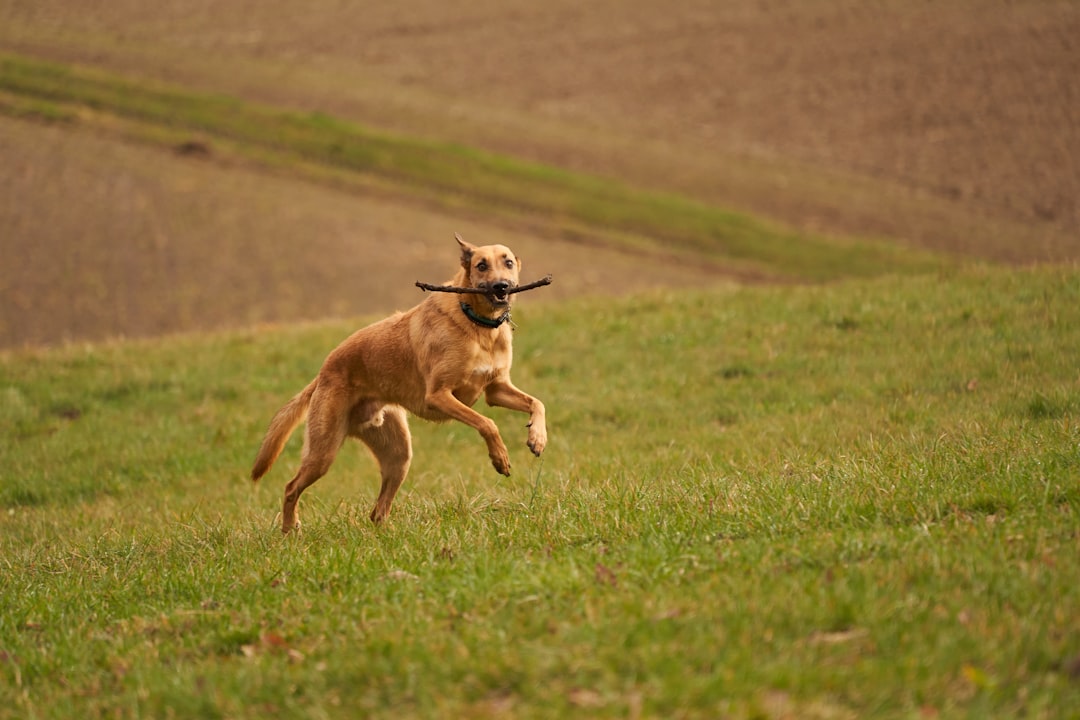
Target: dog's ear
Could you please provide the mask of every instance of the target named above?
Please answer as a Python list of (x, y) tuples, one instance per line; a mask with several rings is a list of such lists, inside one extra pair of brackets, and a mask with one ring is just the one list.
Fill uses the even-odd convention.
[(471, 266), (471, 260), (475, 247), (469, 243), (463, 240), (459, 233), (455, 233), (455, 237), (461, 249), (461, 265), (468, 270)]

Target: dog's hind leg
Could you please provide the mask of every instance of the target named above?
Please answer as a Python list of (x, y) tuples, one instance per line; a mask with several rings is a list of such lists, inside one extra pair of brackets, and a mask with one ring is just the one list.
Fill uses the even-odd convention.
[(300, 526), (297, 509), (298, 500), (303, 491), (327, 473), (344, 441), (348, 426), (348, 409), (344, 396), (329, 389), (320, 386), (312, 400), (307, 423), (304, 448), (299, 470), (285, 488), (282, 512), (282, 532), (287, 533)]
[(382, 408), (382, 422), (378, 424), (370, 423), (353, 430), (354, 434), (368, 446), (379, 463), (382, 482), (379, 495), (370, 517), (373, 522), (380, 523), (389, 515), (394, 498), (408, 472), (412, 457), (411, 438), (405, 410), (399, 406), (389, 405)]

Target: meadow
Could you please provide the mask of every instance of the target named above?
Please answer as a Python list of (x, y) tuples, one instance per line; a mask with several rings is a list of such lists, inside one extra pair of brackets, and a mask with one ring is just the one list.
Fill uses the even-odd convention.
[[(551, 718), (1080, 718), (1080, 285), (1076, 143), (1077, 5), (1068, 3), (846, 3), (528, 3), (274, 3), (84, 3), (43, 0), (0, 9), (0, 366), (0, 718)], [(515, 466), (509, 479), (493, 472), (481, 439), (463, 425), (413, 423), (415, 461), (387, 524), (370, 524), (378, 471), (362, 445), (345, 447), (330, 473), (302, 497), (303, 532), (280, 535), (280, 495), (300, 456), (300, 432), (260, 485), (247, 476), (268, 420), (352, 329), (420, 298), (413, 281), (441, 281), (456, 230), (473, 242), (505, 241), (525, 257), (528, 279), (554, 273), (552, 288), (519, 297), (514, 381), (547, 404), (550, 444), (541, 460), (528, 453), (523, 415), (478, 406), (499, 423)]]
[(304, 531), (284, 538), (275, 526), (281, 492), (299, 453), (298, 436), (260, 486), (247, 481), (249, 465), (270, 415), (314, 374), (326, 352), (365, 318), (217, 333), (6, 352), (0, 358), (0, 717), (798, 717), (802, 718), (1075, 717), (1080, 703), (1080, 376), (1080, 269), (1064, 266), (1025, 270), (974, 268), (811, 286), (672, 290), (536, 306), (524, 297), (517, 312), (515, 381), (547, 402), (552, 443), (539, 461), (527, 453), (522, 416), (492, 409), (516, 463), (510, 479), (494, 474), (481, 441), (467, 427), (414, 422), (416, 459), (389, 522), (376, 528), (366, 519), (378, 487), (374, 464), (358, 444), (344, 449), (331, 473), (304, 495)]

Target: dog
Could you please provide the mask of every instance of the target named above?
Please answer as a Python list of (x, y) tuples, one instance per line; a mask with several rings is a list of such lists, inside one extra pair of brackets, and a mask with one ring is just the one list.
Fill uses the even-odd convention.
[(450, 285), (477, 290), (469, 294), (434, 293), (416, 306), (356, 331), (329, 354), (316, 377), (273, 416), (253, 466), (251, 477), (256, 482), (268, 472), (297, 426), (307, 417), (305, 439), (299, 470), (285, 488), (282, 510), (282, 533), (300, 528), (297, 506), (302, 492), (327, 473), (347, 436), (359, 439), (371, 450), (380, 467), (381, 489), (369, 519), (379, 524), (388, 517), (395, 496), (408, 472), (413, 454), (406, 412), (431, 421), (457, 420), (475, 429), (485, 441), (494, 470), (509, 477), (511, 466), (508, 451), (494, 422), (471, 408), (483, 394), (488, 404), (529, 414), (527, 446), (538, 457), (547, 445), (545, 404), (515, 387), (509, 376), (512, 362), (511, 289), (517, 286), (522, 262), (508, 247), (499, 244), (477, 247), (454, 234), (460, 248), (460, 267)]

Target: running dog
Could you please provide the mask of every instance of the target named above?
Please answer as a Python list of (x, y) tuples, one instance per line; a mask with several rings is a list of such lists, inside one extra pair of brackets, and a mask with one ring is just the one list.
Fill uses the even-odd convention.
[(250, 475), (256, 482), (268, 472), (296, 427), (307, 417), (306, 435), (299, 470), (285, 488), (282, 512), (282, 533), (301, 527), (296, 506), (302, 492), (326, 474), (347, 437), (358, 438), (370, 448), (380, 467), (382, 487), (370, 517), (375, 524), (384, 521), (411, 464), (412, 450), (406, 412), (431, 421), (457, 420), (475, 429), (485, 441), (494, 469), (505, 476), (510, 474), (509, 454), (495, 423), (471, 408), (483, 394), (488, 404), (529, 414), (527, 446), (538, 457), (547, 445), (545, 404), (515, 387), (511, 381), (512, 333), (510, 323), (511, 289), (518, 286), (521, 261), (505, 245), (473, 246), (455, 235), (461, 251), (460, 267), (450, 284), (463, 288), (475, 288), (476, 293), (455, 295), (436, 292), (408, 311), (396, 314), (355, 332), (330, 353), (314, 380), (273, 416)]

